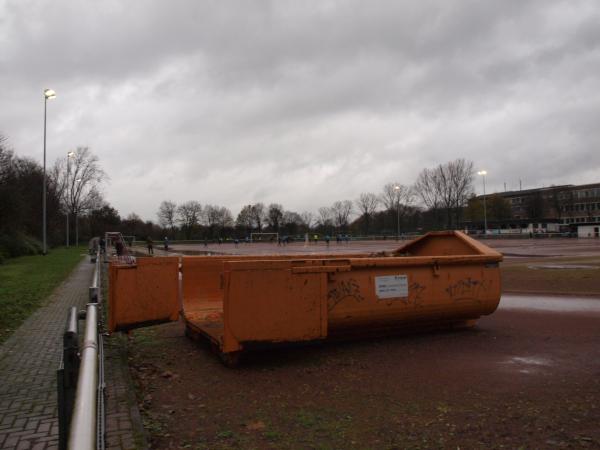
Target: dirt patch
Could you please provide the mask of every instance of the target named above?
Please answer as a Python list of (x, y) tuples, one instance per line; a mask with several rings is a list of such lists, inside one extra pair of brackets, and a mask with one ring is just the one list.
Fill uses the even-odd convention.
[(135, 331), (130, 341), (130, 362), (145, 423), (151, 435), (153, 448), (275, 448), (279, 449), (378, 448), (546, 448), (555, 446), (569, 448), (598, 448), (600, 443), (600, 348), (599, 317), (506, 311), (481, 319), (474, 330), (406, 336), (293, 348), (250, 354), (239, 369), (226, 369), (206, 347), (185, 337), (182, 324), (176, 323)]

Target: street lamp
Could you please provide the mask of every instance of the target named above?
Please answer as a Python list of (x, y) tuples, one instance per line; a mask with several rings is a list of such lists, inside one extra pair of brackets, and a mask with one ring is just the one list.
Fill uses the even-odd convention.
[(72, 157), (76, 154), (71, 150), (67, 155), (67, 165), (66, 188), (66, 245), (68, 249), (70, 243), (69, 234), (69, 215), (70, 217), (69, 210), (69, 185), (70, 165), (70, 161)]
[(46, 145), (46, 127), (47, 105), (47, 100), (56, 98), (56, 94), (54, 90), (50, 89), (44, 89), (44, 124), (43, 147), (43, 255), (47, 254), (47, 242), (46, 229), (47, 231), (46, 220), (47, 215), (46, 212)]
[(396, 192), (397, 208), (397, 241), (399, 240), (400, 228), (400, 223), (399, 204), (400, 198), (399, 194), (400, 188), (399, 184), (394, 186), (394, 191)]
[(485, 181), (485, 175), (487, 175), (487, 171), (486, 170), (482, 170), (477, 172), (478, 174), (482, 176), (483, 184), (483, 196), (484, 216), (484, 235), (487, 235), (487, 219), (486, 202)]
[[(80, 245), (79, 244), (78, 235), (78, 211), (75, 211), (75, 215), (76, 235), (76, 246)], [(80, 178), (78, 178), (74, 180), (75, 183), (79, 182), (83, 179)]]

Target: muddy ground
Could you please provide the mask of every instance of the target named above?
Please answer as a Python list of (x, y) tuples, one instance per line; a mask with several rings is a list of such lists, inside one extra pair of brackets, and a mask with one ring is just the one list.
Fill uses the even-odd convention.
[(238, 369), (226, 369), (206, 347), (185, 337), (182, 324), (174, 323), (135, 332), (130, 343), (131, 369), (139, 389), (143, 417), (154, 448), (332, 449), (457, 448), (600, 448), (600, 317), (501, 310), (481, 320), (475, 330), (392, 337), (281, 350), (251, 354)]
[[(320, 449), (481, 448), (600, 448), (600, 310), (591, 312), (515, 310), (501, 307), (495, 314), (482, 318), (473, 330), (419, 334), (281, 349), (249, 354), (238, 369), (225, 368), (206, 345), (186, 338), (181, 322), (134, 331), (129, 338), (130, 364), (145, 425), (150, 435), (152, 448), (247, 449)], [(600, 294), (600, 247), (582, 244), (571, 250), (564, 244), (541, 248), (521, 246), (521, 256), (508, 256), (502, 266), (504, 291)], [(557, 262), (561, 264), (585, 264), (591, 269), (545, 269), (538, 266)]]
[(600, 257), (596, 256), (574, 257), (526, 257), (506, 259), (501, 266), (503, 292), (540, 293), (567, 295), (587, 295), (600, 297)]

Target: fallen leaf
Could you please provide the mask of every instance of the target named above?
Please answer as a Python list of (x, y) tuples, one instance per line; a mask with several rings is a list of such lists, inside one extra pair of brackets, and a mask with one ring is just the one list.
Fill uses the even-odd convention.
[(246, 429), (249, 430), (261, 430), (265, 428), (265, 425), (263, 421), (258, 421), (254, 422), (251, 422), (247, 424), (246, 425)]

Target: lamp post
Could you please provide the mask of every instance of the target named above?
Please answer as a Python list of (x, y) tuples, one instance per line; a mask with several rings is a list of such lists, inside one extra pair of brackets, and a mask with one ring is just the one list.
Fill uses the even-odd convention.
[(46, 127), (47, 105), (47, 100), (56, 98), (56, 94), (54, 90), (50, 89), (44, 89), (44, 123), (43, 146), (43, 202), (42, 200), (43, 206), (43, 254), (46, 255), (47, 253), (47, 239), (46, 230), (47, 232), (46, 220), (47, 216), (46, 211), (46, 167)]
[[(79, 244), (78, 235), (78, 211), (75, 211), (75, 222), (76, 228), (75, 233), (76, 231), (76, 246), (80, 245)], [(78, 178), (73, 181), (76, 183), (81, 181), (81, 178)]]
[(482, 170), (476, 173), (479, 173), (477, 174), (482, 176), (483, 184), (483, 196), (484, 216), (484, 236), (487, 235), (487, 219), (486, 202), (485, 181), (485, 176), (488, 172), (486, 170)]
[(395, 184), (394, 189), (395, 193), (396, 191), (397, 209), (397, 236), (396, 240), (398, 241), (399, 240), (400, 228), (400, 222), (399, 205), (400, 195), (399, 197), (400, 186)]
[(66, 187), (66, 247), (68, 248), (70, 243), (69, 234), (69, 215), (70, 217), (69, 210), (70, 205), (69, 203), (70, 197), (69, 192), (69, 186), (70, 164), (70, 159), (76, 154), (71, 150), (67, 155), (67, 164)]

